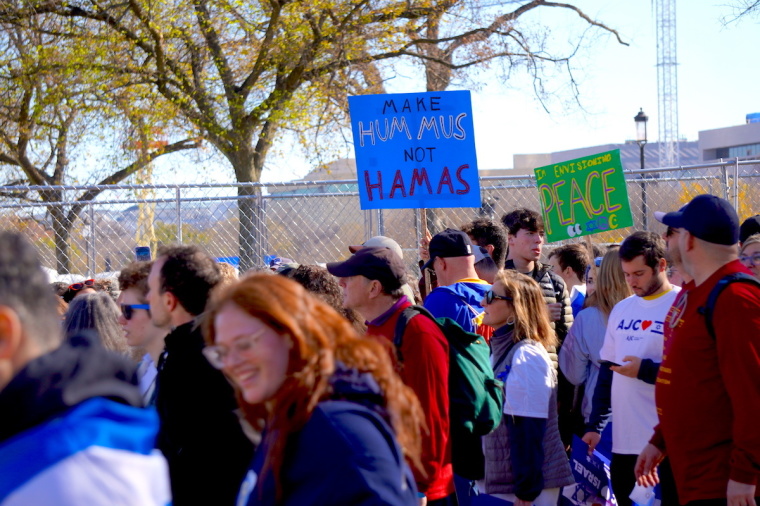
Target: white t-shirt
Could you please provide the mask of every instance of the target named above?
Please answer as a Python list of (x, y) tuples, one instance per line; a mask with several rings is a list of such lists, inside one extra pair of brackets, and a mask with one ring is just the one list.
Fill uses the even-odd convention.
[(505, 383), (505, 396), (503, 413), (509, 415), (548, 419), (549, 414), (549, 404), (554, 383), (554, 372), (548, 355), (543, 346), (536, 344), (524, 344), (514, 354), (510, 370)]
[[(680, 288), (675, 286), (670, 291), (652, 300), (648, 300), (634, 295), (623, 300), (614, 307), (609, 317), (604, 341), (600, 353), (600, 359), (624, 365), (623, 356), (633, 356), (651, 360), (658, 363), (662, 361), (664, 320)], [(655, 386), (638, 379), (613, 373), (611, 396), (613, 429), (612, 436), (612, 453), (638, 455), (645, 447), (652, 435), (653, 429), (658, 422), (654, 394)]]

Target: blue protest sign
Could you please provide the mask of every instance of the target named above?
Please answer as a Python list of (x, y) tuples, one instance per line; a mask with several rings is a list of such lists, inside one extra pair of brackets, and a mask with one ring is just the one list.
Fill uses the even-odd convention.
[(610, 504), (611, 499), (610, 482), (609, 460), (596, 450), (592, 454), (588, 454), (588, 445), (577, 436), (573, 436), (570, 463), (576, 482), (576, 487), (566, 487), (562, 494), (568, 499), (570, 504), (581, 506), (596, 504)]
[(348, 97), (356, 158), (361, 208), (367, 209), (469, 207), (481, 207), (470, 95), (468, 90), (424, 93), (369, 95)]

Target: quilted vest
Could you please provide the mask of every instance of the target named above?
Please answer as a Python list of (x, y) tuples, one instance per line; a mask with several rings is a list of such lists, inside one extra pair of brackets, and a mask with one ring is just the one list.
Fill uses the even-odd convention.
[[(555, 488), (575, 483), (570, 465), (561, 440), (558, 426), (557, 405), (557, 384), (556, 371), (552, 368), (553, 381), (554, 385), (550, 399), (549, 412), (543, 443), (544, 459), (542, 470), (545, 489)], [(514, 493), (515, 488), (510, 456), (509, 431), (504, 418), (511, 415), (505, 415), (501, 423), (495, 431), (483, 437), (483, 441), (485, 460), (485, 474), (486, 494), (505, 494)], [(502, 364), (497, 364), (498, 368), (494, 374), (501, 374), (511, 362), (516, 351), (522, 346), (541, 346), (533, 340), (524, 340), (515, 344), (509, 352)]]

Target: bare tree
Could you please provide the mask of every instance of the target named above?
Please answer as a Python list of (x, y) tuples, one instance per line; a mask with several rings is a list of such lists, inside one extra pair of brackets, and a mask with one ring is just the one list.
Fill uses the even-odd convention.
[(760, 0), (736, 0), (727, 6), (733, 13), (729, 16), (724, 16), (721, 21), (725, 25), (727, 25), (738, 21), (743, 18), (757, 16), (760, 11)]
[[(76, 61), (76, 56), (57, 33), (62, 27), (33, 18), (34, 27), (8, 26), (0, 33), (0, 46), (3, 56), (0, 62), (0, 164), (9, 168), (0, 195), (25, 201), (46, 203), (54, 235), (57, 271), (70, 272), (70, 233), (83, 208), (102, 192), (102, 188), (93, 188), (76, 195), (66, 195), (60, 185), (70, 183), (71, 173), (81, 159), (78, 155), (89, 145), (91, 149), (100, 145), (100, 136), (94, 133), (108, 128), (108, 121), (115, 122), (115, 128), (130, 128), (130, 122), (122, 120), (125, 116), (134, 115), (140, 96), (115, 93), (113, 81), (92, 72), (72, 72), (71, 64)], [(197, 147), (199, 143), (193, 139), (185, 139), (170, 143), (161, 142), (132, 153), (130, 160), (116, 170), (95, 172), (90, 182), (98, 185), (116, 184), (143, 169), (160, 156)], [(26, 184), (40, 186), (36, 192), (14, 192), (9, 187)], [(126, 111), (117, 105), (131, 103)]]
[[(616, 35), (615, 31), (589, 18), (573, 5), (536, 0), (523, 3), (513, 11), (499, 13), (482, 24), (452, 23), (464, 8), (479, 12), (472, 0), (273, 0), (245, 3), (222, 0), (181, 0), (173, 3), (154, 0), (106, 1), (82, 0), (73, 4), (60, 0), (23, 0), (18, 4), (0, 9), (0, 19), (12, 22), (33, 16), (52, 15), (71, 21), (70, 33), (77, 31), (81, 41), (102, 38), (110, 49), (91, 54), (90, 65), (113, 70), (134, 83), (151, 84), (156, 93), (175, 107), (229, 162), (239, 183), (258, 182), (270, 151), (284, 130), (319, 132), (333, 124), (345, 122), (345, 94), (382, 91), (385, 78), (394, 61), (406, 59), (424, 62), (429, 89), (445, 89), (454, 73), (498, 58), (527, 59), (539, 71), (538, 61), (565, 61), (572, 56), (552, 56), (545, 48), (533, 49), (528, 34), (516, 25), (525, 13), (539, 7), (569, 9), (595, 27)], [(250, 269), (263, 255), (263, 218), (256, 200), (258, 189), (252, 185), (239, 187), (241, 269)], [(485, 15), (472, 17), (480, 23)]]

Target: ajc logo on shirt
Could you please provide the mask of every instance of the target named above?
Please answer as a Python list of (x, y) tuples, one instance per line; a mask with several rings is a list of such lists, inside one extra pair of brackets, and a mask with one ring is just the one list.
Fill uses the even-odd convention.
[[(663, 322), (654, 320), (628, 319), (622, 319), (617, 326), (617, 330), (627, 330), (639, 332), (645, 332), (661, 335), (663, 334)], [(644, 338), (628, 335), (627, 340), (638, 340)]]

